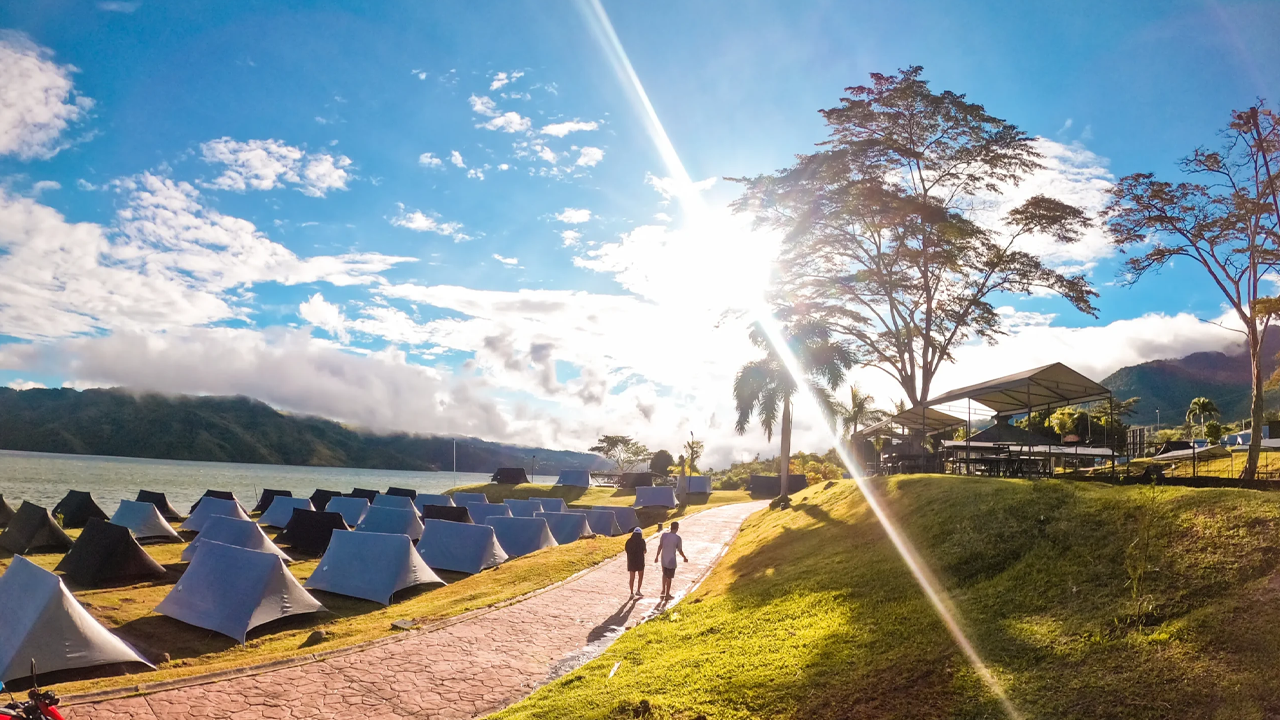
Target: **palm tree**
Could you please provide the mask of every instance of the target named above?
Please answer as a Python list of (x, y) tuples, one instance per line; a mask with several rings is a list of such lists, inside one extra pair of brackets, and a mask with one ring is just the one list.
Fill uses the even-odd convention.
[[(792, 398), (801, 379), (792, 376), (761, 326), (757, 323), (752, 326), (749, 337), (755, 346), (765, 351), (765, 357), (745, 364), (736, 375), (733, 390), (738, 414), (734, 429), (740, 435), (745, 434), (754, 415), (758, 420), (768, 439), (772, 440), (775, 427), (779, 427), (781, 439), (781, 497), (787, 497), (792, 419)], [(829, 417), (835, 417), (835, 403), (830, 391), (843, 383), (845, 372), (853, 365), (853, 356), (844, 344), (832, 339), (830, 329), (820, 321), (812, 319), (800, 319), (783, 329), (784, 340), (806, 375), (803, 379)]]
[(888, 417), (888, 413), (874, 407), (874, 397), (862, 391), (855, 384), (850, 386), (850, 403), (846, 405), (842, 403), (836, 403), (836, 413), (841, 425), (842, 433), (848, 437), (857, 434), (858, 430), (879, 422)]
[(1186, 414), (1186, 422), (1191, 423), (1194, 418), (1198, 418), (1203, 434), (1203, 427), (1206, 417), (1215, 418), (1219, 416), (1220, 412), (1216, 405), (1211, 399), (1204, 397), (1197, 397), (1191, 401), (1189, 408)]
[(698, 461), (702, 455), (704, 450), (704, 442), (695, 440), (692, 431), (690, 432), (691, 440), (683, 444), (687, 455), (687, 462), (686, 473), (690, 475), (695, 475), (701, 472), (697, 466)]

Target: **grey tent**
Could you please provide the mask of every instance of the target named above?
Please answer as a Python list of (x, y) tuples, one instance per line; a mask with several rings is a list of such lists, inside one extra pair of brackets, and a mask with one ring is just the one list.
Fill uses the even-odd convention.
[(418, 552), (430, 568), (473, 574), (505, 562), (508, 556), (496, 538), (492, 526), (452, 522), (445, 520), (428, 519), (424, 521), (423, 536), (417, 547)]
[(555, 485), (561, 485), (579, 487), (590, 487), (590, 472), (587, 470), (561, 470)]
[(248, 521), (249, 517), (239, 503), (234, 500), (212, 497), (204, 497), (198, 504), (190, 516), (180, 525), (178, 529), (196, 532), (200, 532), (205, 525), (212, 517), (230, 517)]
[(292, 562), (291, 558), (287, 555), (266, 536), (258, 525), (251, 520), (226, 517), (213, 517), (206, 523), (198, 536), (182, 551), (181, 560), (190, 562), (194, 560), (201, 548), (210, 543), (218, 543), (273, 554), (285, 562)]
[(292, 492), (287, 490), (264, 489), (255, 506), (251, 511), (261, 513), (270, 508), (276, 497), (292, 497)]
[(504, 504), (487, 504), (469, 503), (464, 505), (468, 510), (474, 522), (479, 523), (483, 523), (488, 517), (500, 516), (511, 517), (511, 513), (510, 508)]
[(629, 532), (636, 527), (643, 527), (634, 508), (626, 506), (595, 506), (591, 509), (601, 511), (608, 511), (614, 514), (617, 524), (623, 532)]
[(402, 534), (406, 535), (412, 540), (416, 541), (422, 536), (423, 524), (416, 511), (410, 509), (382, 507), (371, 507), (357, 526), (356, 530), (364, 532)]
[(156, 507), (162, 518), (168, 521), (179, 521), (185, 519), (183, 515), (176, 510), (170, 503), (164, 493), (145, 490), (140, 490), (136, 499), (137, 502), (144, 502), (152, 504)]
[(91, 518), (71, 549), (54, 569), (63, 573), (77, 585), (83, 588), (92, 588), (136, 582), (165, 577), (166, 570), (143, 550), (127, 528), (96, 518)]
[(139, 669), (154, 667), (125, 643), (107, 630), (82, 607), (57, 576), (22, 557), (15, 557), (0, 580), (0, 681), (7, 682), (30, 676), (30, 661), (35, 660), (38, 672), (47, 673), (101, 666), (135, 666)]
[(452, 497), (453, 500), (456, 505), (461, 505), (473, 503), (488, 504), (488, 497), (483, 493), (455, 492)]
[(380, 494), (372, 501), (371, 506), (376, 507), (384, 507), (397, 508), (411, 510), (417, 510), (411, 497), (399, 495)]
[(534, 517), (535, 513), (544, 511), (541, 501), (535, 500), (508, 499), (503, 502), (510, 510), (512, 517)]
[(139, 542), (182, 542), (181, 538), (172, 527), (161, 515), (156, 506), (151, 503), (126, 500), (122, 500), (116, 511), (111, 518), (110, 523), (127, 528)]
[(15, 512), (6, 502), (3, 495), (0, 493), (0, 528), (7, 527), (8, 523), (14, 517)]
[(376, 490), (359, 488), (354, 488), (351, 492), (346, 494), (347, 497), (359, 498), (363, 498), (371, 502), (380, 494)]
[[(759, 495), (774, 497), (780, 495), (781, 485), (780, 475), (750, 475), (747, 484), (747, 490), (753, 495)], [(797, 493), (807, 488), (807, 477), (802, 474), (788, 474), (788, 494)]]
[(52, 514), (55, 518), (61, 518), (61, 525), (65, 528), (84, 528), (90, 518), (95, 518), (105, 521), (109, 518), (105, 513), (93, 500), (89, 492), (71, 490), (53, 507)]
[(687, 488), (687, 492), (691, 494), (708, 494), (712, 492), (711, 483), (711, 478), (708, 476), (690, 476), (686, 478)]
[(427, 519), (438, 519), (466, 523), (471, 523), (473, 522), (467, 506), (457, 507), (449, 506), (427, 505), (422, 508), (420, 516), (424, 521)]
[(548, 522), (542, 518), (490, 516), (484, 523), (494, 528), (495, 535), (509, 558), (515, 558), (558, 545), (550, 530)]
[(492, 475), (491, 482), (502, 484), (523, 484), (529, 482), (526, 471), (521, 467), (506, 467), (498, 468)]
[(66, 552), (74, 544), (45, 508), (24, 501), (5, 530), (0, 535), (0, 548), (16, 555), (44, 552)]
[(634, 507), (638, 508), (658, 506), (662, 507), (675, 508), (678, 504), (674, 489), (670, 487), (637, 487)]
[(395, 592), (418, 585), (443, 582), (417, 553), (406, 535), (343, 531), (335, 531), (328, 547), (318, 566), (305, 583), (304, 587), (368, 600), (388, 606)]
[(333, 512), (323, 512), (294, 509), (291, 519), (282, 532), (275, 537), (277, 543), (288, 544), (294, 552), (316, 556), (321, 555), (326, 550), (334, 531), (350, 529), (339, 513)]
[(339, 497), (343, 494), (337, 491), (322, 489), (316, 489), (309, 499), (316, 511), (326, 511), (328, 501), (334, 497)]
[(615, 513), (610, 509), (591, 509), (593, 510), (580, 511), (587, 516), (588, 522), (592, 532), (597, 535), (614, 536), (624, 533), (616, 519)]
[(154, 611), (191, 625), (223, 634), (244, 643), (248, 632), (253, 628), (284, 617), (324, 610), (323, 606), (303, 588), (276, 555), (214, 542), (206, 542), (175, 586)]
[(246, 508), (231, 491), (206, 490), (204, 494), (191, 506), (190, 513), (194, 513), (202, 501), (208, 498), (214, 498), (236, 502), (241, 508), (241, 510), (247, 512)]
[(529, 499), (540, 501), (543, 507), (543, 511), (550, 512), (568, 512), (567, 505), (563, 499), (556, 497), (533, 497)]
[(546, 521), (554, 538), (559, 545), (567, 544), (592, 534), (585, 514), (578, 512), (538, 512), (535, 517)]
[(343, 496), (329, 499), (326, 511), (340, 514), (347, 525), (352, 526), (358, 525), (369, 508), (369, 501), (364, 498), (356, 498)]
[(295, 498), (291, 496), (276, 496), (271, 504), (258, 520), (259, 524), (264, 526), (282, 528), (286, 526), (291, 519), (294, 509), (315, 510), (308, 498)]
[(385, 493), (386, 495), (407, 497), (411, 499), (415, 498), (417, 495), (417, 491), (412, 489), (390, 486)]
[(454, 499), (447, 495), (435, 494), (418, 494), (414, 499), (414, 506), (420, 511), (427, 506), (434, 506), (455, 507)]
[(623, 473), (619, 479), (618, 483), (618, 487), (628, 489), (639, 487), (653, 487), (655, 477), (661, 477), (654, 473), (645, 471), (647, 472), (635, 472)]

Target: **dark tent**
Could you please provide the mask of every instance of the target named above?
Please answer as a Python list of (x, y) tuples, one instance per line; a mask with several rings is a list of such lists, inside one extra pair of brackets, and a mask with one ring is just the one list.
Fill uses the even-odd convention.
[(136, 499), (137, 502), (146, 502), (155, 505), (162, 518), (168, 521), (179, 521), (185, 519), (168, 501), (165, 493), (144, 490), (140, 490)]
[(401, 496), (411, 498), (416, 498), (417, 494), (417, 490), (395, 487), (389, 487), (385, 493), (385, 495), (394, 496)]
[(88, 492), (71, 490), (54, 506), (52, 513), (55, 518), (61, 516), (61, 523), (63, 528), (84, 528), (90, 518), (95, 518), (106, 521), (108, 517), (102, 509), (97, 506)]
[(327, 550), (333, 530), (351, 530), (339, 513), (331, 512), (310, 511), (302, 509), (295, 509), (291, 519), (283, 531), (275, 537), (276, 544), (287, 544), (294, 550), (304, 554), (320, 556)]
[(14, 510), (6, 502), (2, 494), (0, 494), (0, 528), (6, 527), (15, 514)]
[(637, 473), (623, 473), (619, 482), (619, 487), (622, 488), (632, 489), (638, 487), (653, 487), (654, 474), (649, 472), (639, 472)]
[(454, 507), (429, 505), (423, 507), (421, 516), (423, 520), (430, 519), (435, 519), (466, 523), (474, 523), (466, 506), (460, 506)]
[(516, 467), (514, 468), (508, 467), (506, 468), (500, 468), (493, 473), (491, 481), (502, 484), (521, 484), (529, 482), (527, 475), (524, 468)]
[[(751, 494), (772, 497), (780, 495), (781, 483), (780, 476), (766, 475), (751, 475), (748, 481), (747, 488)], [(798, 474), (789, 474), (788, 479), (788, 494), (796, 493), (808, 487), (806, 475)]]
[(251, 512), (264, 512), (269, 508), (276, 497), (293, 497), (291, 491), (285, 490), (264, 489), (257, 503)]
[(316, 489), (309, 498), (316, 511), (325, 511), (328, 502), (331, 498), (343, 496), (341, 492), (323, 489)]
[(143, 550), (127, 528), (92, 517), (70, 550), (55, 568), (80, 587), (91, 588), (130, 583), (165, 576), (165, 569)]
[(366, 499), (371, 503), (379, 495), (378, 491), (368, 489), (354, 488), (351, 492), (346, 494), (347, 497), (362, 498)]
[(43, 551), (48, 552), (61, 552), (69, 550), (73, 545), (72, 541), (53, 519), (48, 510), (28, 502), (24, 501), (3, 533), (0, 533), (0, 547), (16, 555), (26, 554)]
[[(206, 490), (201, 499), (205, 497), (210, 497), (239, 502), (232, 491), (228, 491)], [(192, 506), (189, 512), (194, 512), (196, 508), (199, 504), (201, 500), (197, 500)]]

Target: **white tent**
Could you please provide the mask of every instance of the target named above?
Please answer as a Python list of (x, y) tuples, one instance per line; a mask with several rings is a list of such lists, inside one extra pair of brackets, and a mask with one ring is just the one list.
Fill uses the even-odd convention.
[(330, 543), (318, 566), (305, 583), (305, 587), (368, 600), (389, 606), (394, 592), (418, 585), (443, 582), (415, 551), (411, 542), (406, 535), (345, 531), (334, 531)]
[(487, 496), (483, 493), (456, 492), (453, 496), (453, 500), (457, 505), (461, 505), (473, 503), (488, 504)]
[(599, 511), (608, 511), (614, 514), (616, 521), (622, 532), (630, 532), (636, 527), (641, 527), (642, 525), (634, 508), (627, 506), (595, 506), (591, 509)]
[(539, 501), (542, 505), (545, 512), (556, 512), (563, 513), (569, 511), (563, 499), (559, 498), (545, 497), (534, 497), (530, 499)]
[(259, 526), (252, 521), (226, 517), (215, 517), (210, 519), (198, 536), (182, 551), (181, 560), (190, 562), (196, 557), (199, 549), (209, 543), (219, 543), (252, 550), (274, 554), (287, 563), (292, 562), (291, 558), (287, 555), (267, 537)]
[(504, 504), (493, 504), (465, 503), (474, 523), (483, 523), (489, 517), (499, 516), (506, 517), (511, 517), (512, 515), (510, 507)]
[(386, 507), (412, 510), (416, 510), (413, 498), (407, 496), (380, 494), (372, 501), (371, 506), (376, 507)]
[(708, 476), (689, 476), (686, 478), (687, 488), (687, 492), (691, 494), (708, 494), (712, 492), (711, 483), (711, 478)]
[(415, 541), (421, 538), (423, 529), (423, 524), (417, 512), (412, 509), (395, 508), (375, 506), (370, 508), (355, 529), (361, 532), (403, 534)]
[(503, 502), (510, 510), (512, 517), (524, 517), (529, 518), (534, 517), (536, 512), (542, 512), (544, 508), (541, 502), (537, 500), (508, 499)]
[(414, 499), (414, 505), (420, 512), (423, 507), (428, 505), (452, 507), (455, 506), (454, 499), (447, 495), (435, 494), (419, 494)]
[(269, 507), (260, 517), (259, 524), (264, 526), (284, 528), (292, 518), (293, 510), (298, 509), (313, 511), (314, 509), (309, 499), (302, 497), (276, 496)]
[(474, 574), (490, 567), (494, 567), (506, 561), (508, 556), (496, 538), (493, 528), (487, 525), (462, 523), (428, 518), (424, 523), (423, 535), (417, 546), (418, 553), (430, 568)]
[(581, 511), (587, 518), (589, 526), (594, 534), (608, 536), (615, 536), (623, 533), (612, 509), (593, 509), (591, 510)]
[(324, 511), (339, 513), (348, 526), (358, 525), (369, 508), (369, 502), (366, 498), (344, 497), (331, 497)]
[(156, 608), (155, 612), (195, 626), (223, 634), (244, 643), (248, 632), (253, 628), (283, 617), (319, 611), (326, 609), (300, 585), (277, 555), (208, 541), (202, 547), (172, 590)]
[(552, 535), (558, 544), (567, 544), (592, 534), (585, 514), (578, 512), (539, 512), (534, 517), (546, 520)]
[(678, 504), (673, 487), (636, 487), (636, 499), (634, 504), (635, 508), (658, 506), (676, 508)]
[(498, 541), (510, 558), (515, 558), (535, 552), (542, 549), (557, 546), (557, 541), (551, 533), (548, 522), (542, 518), (490, 516), (484, 522), (493, 528)]
[(59, 577), (20, 556), (14, 556), (7, 570), (0, 578), (0, 682), (29, 677), (31, 659), (36, 661), (38, 673), (123, 663), (137, 663), (150, 667), (154, 667), (124, 642), (112, 634), (86, 611), (67, 589)]
[(138, 541), (167, 541), (182, 542), (181, 538), (172, 527), (160, 514), (156, 506), (152, 503), (122, 500), (116, 511), (110, 519), (110, 523), (128, 528)]
[(560, 485), (580, 487), (589, 487), (590, 483), (590, 472), (587, 470), (561, 470), (557, 480), (556, 485)]
[(230, 517), (245, 520), (250, 519), (241, 506), (237, 501), (210, 497), (203, 497), (191, 515), (180, 525), (178, 529), (201, 532), (206, 523), (213, 517)]

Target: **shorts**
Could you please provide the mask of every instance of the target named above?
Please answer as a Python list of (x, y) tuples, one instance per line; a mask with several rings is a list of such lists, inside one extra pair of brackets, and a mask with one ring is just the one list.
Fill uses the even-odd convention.
[(644, 557), (642, 556), (638, 558), (634, 558), (628, 557), (627, 564), (627, 568), (629, 572), (643, 572), (645, 569), (645, 564)]
[(677, 568), (662, 566), (662, 573), (664, 578), (673, 579)]

